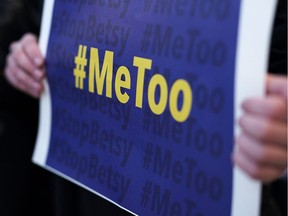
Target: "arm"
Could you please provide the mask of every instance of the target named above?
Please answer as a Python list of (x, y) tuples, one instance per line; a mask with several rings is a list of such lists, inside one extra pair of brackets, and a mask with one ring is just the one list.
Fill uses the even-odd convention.
[(44, 59), (42, 55), (38, 46), (37, 39), (35, 35), (27, 33), (18, 41), (15, 42), (10, 45), (10, 52), (6, 60), (6, 64), (4, 70), (4, 74), (9, 83), (17, 89), (22, 91), (36, 98), (39, 98), (43, 90), (43, 83), (42, 83), (44, 76)]
[(263, 182), (270, 182), (282, 176), (287, 168), (287, 102), (288, 98), (287, 93), (287, 82), (288, 80), (286, 76), (275, 76), (269, 75), (267, 78), (267, 90), (265, 98), (250, 98), (243, 102), (242, 107), (244, 112), (243, 116), (239, 119), (239, 124), (242, 131), (236, 141), (238, 147), (233, 155), (233, 159), (236, 164), (250, 176)]

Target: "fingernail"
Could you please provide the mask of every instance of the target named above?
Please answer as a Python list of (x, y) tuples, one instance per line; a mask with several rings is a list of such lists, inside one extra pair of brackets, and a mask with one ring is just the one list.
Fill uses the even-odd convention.
[(40, 79), (44, 76), (43, 75), (42, 71), (41, 71), (37, 69), (34, 71), (34, 75), (37, 80), (42, 80)]
[(32, 85), (32, 87), (34, 91), (38, 91), (40, 88), (40, 84), (37, 82), (33, 82)]
[(37, 66), (41, 66), (42, 62), (42, 59), (38, 57), (37, 56), (34, 60), (34, 61)]

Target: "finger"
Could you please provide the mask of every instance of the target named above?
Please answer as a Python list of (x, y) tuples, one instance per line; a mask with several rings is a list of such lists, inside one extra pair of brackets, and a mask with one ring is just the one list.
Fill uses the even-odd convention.
[(17, 42), (12, 42), (9, 48), (10, 53), (11, 52), (16, 51), (16, 50), (21, 48), (21, 44), (20, 41), (15, 41)]
[(19, 47), (17, 50), (12, 51), (10, 60), (11, 62), (15, 62), (18, 67), (20, 68), (35, 79), (39, 79), (38, 77), (33, 74), (35, 74), (34, 71), (36, 71), (37, 67), (28, 57), (26, 53), (24, 51), (22, 45), (20, 49)]
[(18, 81), (14, 75), (14, 74), (11, 70), (10, 68), (5, 68), (4, 73), (5, 77), (10, 84), (16, 88), (21, 90), (24, 88), (20, 85), (22, 85), (22, 83), (18, 83)]
[(238, 138), (237, 140), (237, 144), (238, 148), (252, 160), (256, 163), (262, 165), (279, 167), (279, 169), (283, 169), (286, 167), (287, 163), (287, 149), (272, 143), (265, 143), (255, 139), (247, 135), (242, 133)]
[(243, 131), (256, 139), (259, 139), (265, 142), (274, 142), (287, 148), (287, 123), (276, 121), (270, 119), (248, 114), (246, 114), (239, 119), (239, 124), (241, 128)]
[(287, 76), (275, 75), (268, 75), (267, 78), (266, 82), (267, 90), (266, 89), (267, 94), (277, 94), (282, 96), (286, 101), (288, 100), (287, 91), (287, 85), (288, 81)]
[(16, 65), (14, 61), (13, 61), (10, 56), (7, 61), (7, 65), (8, 65), (5, 70), (5, 75), (10, 83), (16, 88), (21, 90), (30, 95), (34, 97), (39, 97), (43, 89), (43, 86), (41, 82), (36, 81), (32, 78), (29, 75)]
[(37, 98), (40, 97), (41, 93), (43, 89), (42, 85), (41, 83), (36, 81), (29, 76), (24, 72), (21, 72), (21, 69), (16, 72), (17, 76), (15, 77), (22, 83), (23, 89), (24, 91), (30, 95)]
[(262, 165), (257, 164), (250, 160), (251, 159), (241, 152), (241, 150), (237, 150), (233, 155), (233, 160), (236, 165), (254, 179), (262, 181), (267, 183), (273, 181), (278, 178), (283, 174), (284, 170), (279, 168), (280, 167), (274, 167)]
[(31, 34), (28, 34), (24, 36), (23, 41), (23, 47), (24, 51), (30, 60), (32, 62), (38, 67), (42, 67), (44, 63), (44, 59), (39, 47), (38, 44), (36, 36), (35, 36)]
[(15, 43), (11, 45), (12, 51), (13, 49), (12, 54), (14, 57), (16, 61), (23, 70), (27, 71), (34, 79), (39, 80), (37, 81), (42, 80), (44, 76), (44, 72), (43, 68), (44, 60), (37, 43), (37, 37), (31, 34), (26, 34), (21, 40), (19, 43)]
[(274, 118), (276, 121), (276, 119), (280, 121), (287, 122), (287, 102), (280, 97), (279, 96), (271, 95), (273, 96), (268, 96), (265, 98), (253, 98), (245, 100), (242, 104), (242, 107), (244, 111), (250, 114), (260, 115), (261, 116), (265, 116), (269, 118)]
[(17, 77), (16, 77), (14, 72), (12, 68), (11, 70), (11, 67), (4, 69), (4, 74), (6, 78), (11, 85), (17, 89), (29, 94), (30, 94), (26, 89), (26, 85), (25, 87), (24, 83), (17, 79)]

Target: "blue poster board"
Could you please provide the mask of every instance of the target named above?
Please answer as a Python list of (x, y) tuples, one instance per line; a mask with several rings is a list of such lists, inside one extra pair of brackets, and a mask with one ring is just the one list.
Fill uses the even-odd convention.
[(224, 0), (212, 1), (172, 1), (156, 0), (134, 1), (129, 0), (117, 1), (63, 1), (54, 1), (50, 19), (51, 25), (47, 38), (46, 63), (50, 115), (45, 156), (39, 161), (35, 155), (35, 162), (86, 188), (136, 215), (186, 215), (201, 216), (218, 215), (227, 216), (232, 215), (233, 167), (231, 156), (234, 146), (235, 96), (236, 63), (240, 16), (241, 1)]

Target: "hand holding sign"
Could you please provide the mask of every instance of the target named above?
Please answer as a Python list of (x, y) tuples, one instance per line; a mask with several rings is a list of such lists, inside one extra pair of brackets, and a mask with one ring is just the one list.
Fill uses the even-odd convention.
[(40, 97), (44, 87), (42, 82), (44, 77), (44, 59), (41, 53), (38, 45), (36, 36), (31, 34), (27, 33), (18, 41), (11, 44), (10, 49), (10, 53), (7, 59), (7, 63), (5, 69), (5, 75), (8, 81), (15, 87), (34, 97), (38, 98)]
[(271, 75), (267, 77), (266, 87), (267, 92), (265, 97), (247, 99), (243, 104), (243, 108), (245, 113), (241, 118), (239, 122), (242, 129), (242, 133), (237, 140), (238, 148), (234, 155), (234, 159), (235, 163), (251, 176), (264, 182), (270, 182), (282, 176), (287, 168), (287, 76), (273, 76)]

